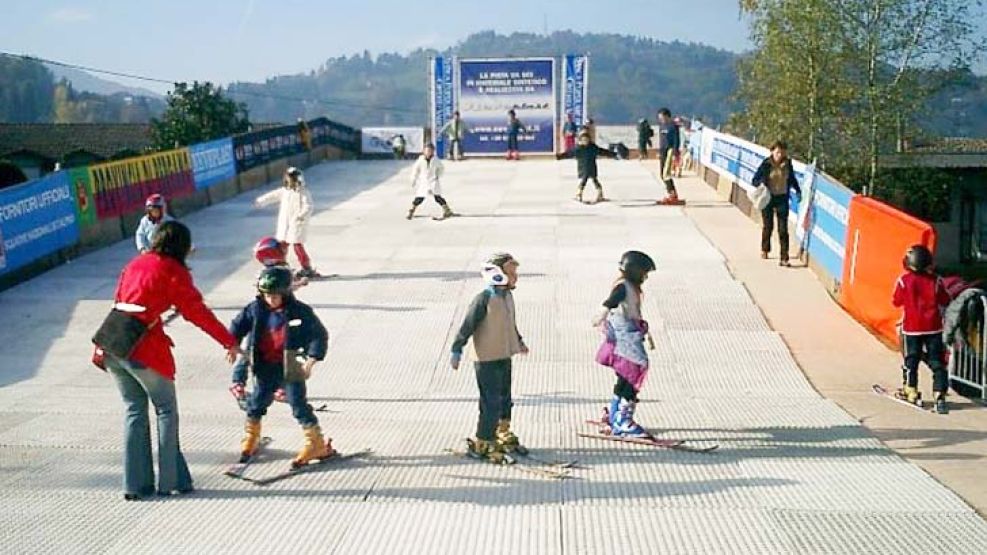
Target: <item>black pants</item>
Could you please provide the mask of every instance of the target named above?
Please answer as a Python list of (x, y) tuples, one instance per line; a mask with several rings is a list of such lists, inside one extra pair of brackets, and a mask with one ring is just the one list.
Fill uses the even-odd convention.
[(923, 352), (925, 361), (932, 371), (933, 375), (933, 391), (945, 393), (948, 388), (948, 373), (945, 362), (945, 346), (940, 333), (919, 335), (904, 335), (904, 357), (903, 380), (909, 387), (918, 387), (918, 370), (919, 364), (923, 359)]
[(508, 135), (508, 139), (507, 142), (508, 146), (507, 147), (509, 151), (515, 151), (519, 150), (519, 144), (518, 135)]
[(512, 370), (512, 363), (510, 358), (493, 361), (475, 363), (476, 377), (480, 395), (479, 404), (479, 416), (477, 427), (476, 437), (482, 440), (493, 441), (499, 419), (510, 419), (513, 405), (511, 392)]
[[(435, 195), (434, 198), (437, 203), (441, 206), (445, 207), (447, 205), (447, 201), (443, 197), (439, 195)], [(413, 201), (413, 206), (417, 206), (421, 205), (424, 201), (426, 197), (415, 197)]]
[(770, 202), (762, 211), (762, 230), (761, 251), (768, 254), (771, 250), (771, 239), (774, 229), (776, 215), (778, 229), (780, 253), (780, 259), (786, 262), (789, 258), (789, 229), (788, 225), (789, 209), (789, 200), (787, 195), (772, 195)]
[(637, 402), (637, 392), (634, 388), (631, 383), (626, 380), (622, 377), (618, 376), (618, 379), (613, 389), (613, 393), (623, 399), (632, 402)]
[(659, 175), (666, 187), (666, 192), (670, 195), (677, 192), (672, 176), (672, 168), (673, 160), (669, 154), (673, 152), (671, 149), (660, 149), (657, 151), (659, 163)]
[(646, 159), (648, 156), (648, 148), (647, 144), (639, 144), (639, 155), (640, 159)]
[(449, 149), (448, 154), (448, 158), (455, 160), (457, 153), (461, 156), (463, 156), (462, 145), (462, 141), (459, 139), (450, 139)]
[(581, 178), (579, 185), (579, 191), (582, 192), (586, 185), (589, 180), (592, 180), (595, 186), (598, 191), (602, 191), (602, 186), (597, 177), (598, 176), (588, 176)]

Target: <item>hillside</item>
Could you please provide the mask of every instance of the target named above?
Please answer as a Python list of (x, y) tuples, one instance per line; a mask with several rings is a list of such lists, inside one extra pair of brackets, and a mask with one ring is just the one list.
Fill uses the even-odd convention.
[(111, 95), (121, 93), (132, 96), (141, 96), (154, 99), (164, 96), (145, 88), (127, 86), (114, 81), (101, 78), (84, 71), (51, 64), (44, 65), (52, 74), (56, 81), (64, 80), (72, 84), (72, 88), (76, 91), (105, 95)]

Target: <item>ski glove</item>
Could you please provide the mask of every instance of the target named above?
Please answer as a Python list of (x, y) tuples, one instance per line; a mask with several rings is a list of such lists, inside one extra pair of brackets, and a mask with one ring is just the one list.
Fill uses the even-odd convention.
[(461, 353), (453, 353), (450, 360), (450, 364), (453, 370), (458, 370), (459, 368), (462, 355)]

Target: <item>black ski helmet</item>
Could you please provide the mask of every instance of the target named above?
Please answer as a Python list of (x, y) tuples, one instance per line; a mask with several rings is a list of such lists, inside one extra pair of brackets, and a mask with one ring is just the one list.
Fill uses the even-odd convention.
[(933, 264), (933, 256), (929, 248), (920, 244), (910, 246), (903, 260), (903, 264), (905, 268), (915, 272), (925, 272), (929, 271)]
[(257, 279), (257, 289), (262, 293), (286, 295), (290, 294), (293, 278), (290, 269), (284, 267), (272, 266), (263, 269)]
[(636, 283), (640, 283), (643, 279), (644, 275), (652, 271), (656, 271), (656, 265), (652, 258), (643, 252), (631, 250), (624, 253), (621, 258), (620, 263), (620, 269), (628, 279)]

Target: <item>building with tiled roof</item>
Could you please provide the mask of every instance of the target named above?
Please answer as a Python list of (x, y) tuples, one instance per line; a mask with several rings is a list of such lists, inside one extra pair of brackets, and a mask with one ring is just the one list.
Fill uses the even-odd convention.
[(151, 147), (150, 124), (92, 124), (84, 123), (62, 124), (24, 124), (0, 123), (0, 160), (7, 160), (18, 166), (29, 179), (38, 177), (53, 170), (57, 162), (64, 168), (86, 165), (105, 160), (137, 155)]

